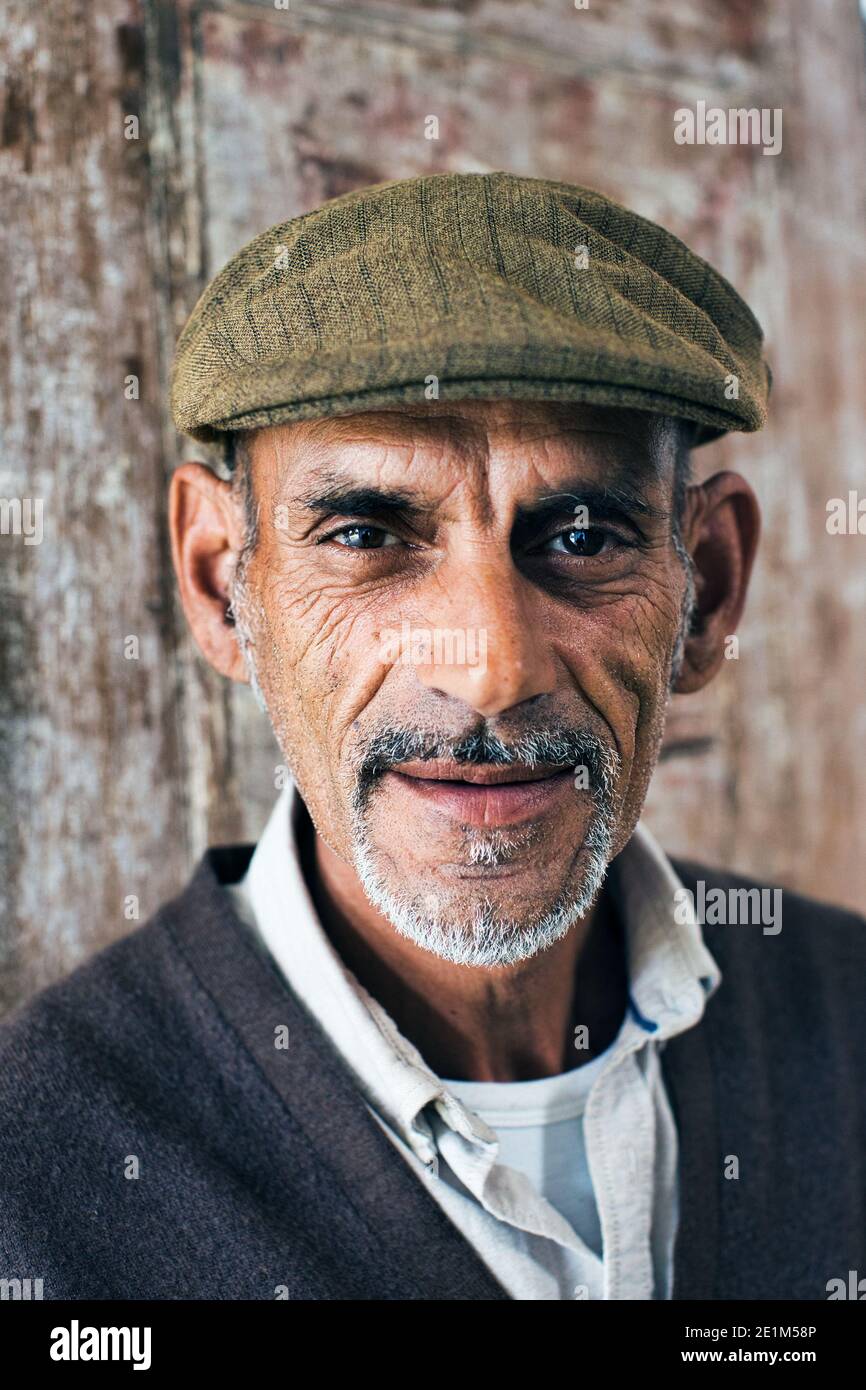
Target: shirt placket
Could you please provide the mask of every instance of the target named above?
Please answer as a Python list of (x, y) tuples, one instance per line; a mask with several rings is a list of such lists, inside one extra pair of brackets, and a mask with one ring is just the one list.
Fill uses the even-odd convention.
[(597, 1201), (603, 1241), (605, 1299), (652, 1299), (654, 1288), (651, 1237), (655, 1118), (652, 1097), (638, 1067), (636, 1053), (649, 1042), (641, 1036), (625, 1048), (591, 1093), (585, 1113), (584, 1128), (588, 1163)]

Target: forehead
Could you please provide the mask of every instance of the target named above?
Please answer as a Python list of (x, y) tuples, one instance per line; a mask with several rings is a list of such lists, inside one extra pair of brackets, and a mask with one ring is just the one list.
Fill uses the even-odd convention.
[(281, 482), (308, 480), (319, 473), (354, 472), (400, 473), (407, 484), (457, 468), (479, 480), (504, 463), (517, 472), (538, 467), (550, 472), (580, 464), (611, 478), (658, 481), (672, 472), (679, 436), (678, 421), (642, 411), (561, 403), (498, 401), (429, 402), (254, 430), (249, 440), (250, 455), (256, 463), (277, 465)]

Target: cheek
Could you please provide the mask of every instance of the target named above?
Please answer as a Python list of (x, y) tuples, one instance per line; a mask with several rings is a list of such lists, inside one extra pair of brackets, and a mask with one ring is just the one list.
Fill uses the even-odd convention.
[(339, 770), (352, 739), (352, 724), (377, 692), (387, 670), (380, 659), (381, 614), (374, 595), (309, 585), (309, 576), (291, 572), (267, 583), (262, 590), (262, 629), (256, 640), (258, 672), (281, 745), (290, 751), (293, 768), (306, 768), (309, 776), (325, 777), (336, 786)]
[(679, 608), (676, 594), (667, 588), (635, 597), (622, 607), (615, 643), (611, 645), (609, 670), (620, 691), (620, 704), (629, 721), (632, 740), (632, 757), (624, 808), (624, 826), (629, 834), (640, 815), (650, 780), (658, 759), (664, 728), (669, 695), (670, 666), (679, 626)]
[(666, 692), (671, 660), (679, 626), (678, 594), (669, 589), (655, 587), (651, 590), (630, 595), (617, 606), (617, 622), (611, 645), (611, 661), (616, 665), (624, 686), (635, 690), (642, 702), (654, 696), (656, 700)]
[(667, 703), (670, 662), (679, 625), (679, 612), (676, 592), (661, 588), (621, 594), (614, 601), (580, 613), (571, 624), (561, 624), (560, 633), (572, 630), (573, 638), (562, 651), (578, 689), (607, 724), (622, 762), (623, 817), (636, 820), (658, 755)]

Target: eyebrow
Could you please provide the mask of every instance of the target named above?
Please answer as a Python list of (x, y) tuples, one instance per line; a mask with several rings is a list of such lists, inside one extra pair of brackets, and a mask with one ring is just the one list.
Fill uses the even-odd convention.
[[(591, 521), (627, 521), (639, 534), (643, 534), (636, 518), (647, 520), (665, 520), (671, 513), (650, 504), (641, 490), (626, 483), (603, 485), (578, 478), (572, 480), (562, 492), (544, 495), (517, 508), (514, 528), (531, 526), (539, 529), (572, 514), (577, 506), (585, 506)], [(430, 513), (431, 507), (412, 494), (398, 489), (384, 489), (335, 480), (322, 490), (299, 497), (298, 502), (306, 510), (319, 515), (366, 516), (410, 522)]]
[(374, 515), (381, 517), (389, 516), (407, 518), (422, 516), (428, 509), (409, 494), (397, 490), (347, 484), (334, 483), (323, 492), (304, 496), (298, 499), (306, 510), (321, 515), (333, 514), (351, 516)]
[(669, 516), (669, 512), (650, 503), (641, 491), (627, 484), (601, 485), (576, 479), (568, 491), (540, 497), (537, 501), (518, 508), (518, 520), (528, 521), (540, 527), (574, 511), (577, 506), (585, 506), (591, 520), (635, 519), (664, 520)]

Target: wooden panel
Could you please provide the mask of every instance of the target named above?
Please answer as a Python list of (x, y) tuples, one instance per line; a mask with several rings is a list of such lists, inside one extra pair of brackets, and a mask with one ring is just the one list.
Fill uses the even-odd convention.
[[(153, 282), (146, 238), (146, 142), (124, 139), (123, 115), (141, 113), (143, 42), (135, 12), (127, 6), (65, 2), (56, 6), (6, 5), (2, 25), (5, 83), (0, 131), (0, 248), (4, 289), (0, 335), (1, 496), (42, 500), (43, 542), (27, 546), (22, 536), (0, 535), (2, 622), (3, 815), (0, 881), (4, 897), (0, 1006), (7, 1007), (64, 971), (91, 950), (135, 924), (124, 915), (124, 899), (137, 896), (143, 920), (175, 886), (190, 857), (178, 792), (185, 782), (175, 726), (172, 600), (161, 514), (163, 484)], [(126, 399), (125, 379), (134, 375), (140, 382), (139, 399)], [(138, 659), (126, 659), (124, 643), (129, 636), (139, 639)]]
[[(853, 6), (789, 6), (785, 51), (790, 57), (790, 79), (762, 104), (783, 105), (785, 138), (782, 155), (758, 160), (772, 167), (740, 251), (738, 280), (766, 327), (775, 376), (770, 427), (753, 440), (727, 440), (707, 450), (706, 467), (738, 466), (752, 479), (761, 500), (766, 530), (736, 662), (730, 662), (718, 684), (710, 713), (720, 734), (716, 752), (699, 760), (696, 777), (669, 762), (652, 787), (652, 817), (669, 845), (784, 882), (814, 895), (864, 909), (866, 876), (859, 827), (866, 805), (866, 767), (858, 755), (866, 728), (862, 691), (866, 662), (866, 551), (863, 537), (827, 535), (827, 501), (864, 484), (862, 443), (866, 413), (862, 365), (866, 357), (866, 263), (862, 173), (865, 163), (862, 29)], [(715, 233), (716, 255), (737, 238), (739, 206), (720, 193)], [(689, 163), (706, 162), (712, 150), (685, 149)]]
[[(863, 32), (855, 7), (844, 0), (650, 5), (614, 0), (579, 11), (560, 0), (381, 0), (377, 3), (175, 3), (63, 0), (46, 10), (12, 2), (1, 30), (9, 73), (0, 118), (0, 242), (8, 284), (0, 351), (3, 496), (44, 496), (46, 537), (40, 547), (2, 536), (4, 786), (9, 794), (0, 866), (6, 902), (0, 1008), (22, 997), (131, 925), (121, 910), (127, 893), (140, 896), (142, 916), (180, 883), (205, 843), (257, 835), (272, 799), (277, 749), (248, 692), (227, 688), (196, 656), (177, 611), (164, 536), (164, 480), (189, 447), (176, 439), (164, 403), (173, 340), (202, 285), (244, 241), (268, 225), (360, 184), (433, 170), (502, 168), (594, 185), (669, 226), (732, 278), (765, 323), (775, 374), (772, 426), (761, 436), (729, 439), (700, 451), (700, 468), (739, 467), (753, 480), (765, 511), (764, 543), (738, 657), (706, 694), (673, 703), (666, 754), (651, 791), (648, 818), (670, 848), (767, 876), (843, 903), (866, 903), (866, 858), (858, 853), (858, 827), (866, 812), (866, 713), (860, 693), (866, 662), (866, 541), (826, 535), (826, 499), (863, 485), (864, 227)], [(754, 148), (675, 145), (672, 112), (701, 98), (711, 105), (784, 108), (784, 151), (770, 158)], [(123, 140), (123, 115), (138, 113), (142, 139)], [(139, 401), (125, 400), (122, 381), (133, 371), (142, 381)], [(140, 660), (123, 660), (122, 639), (140, 636)], [(424, 139), (426, 116), (439, 116), (439, 140)]]

